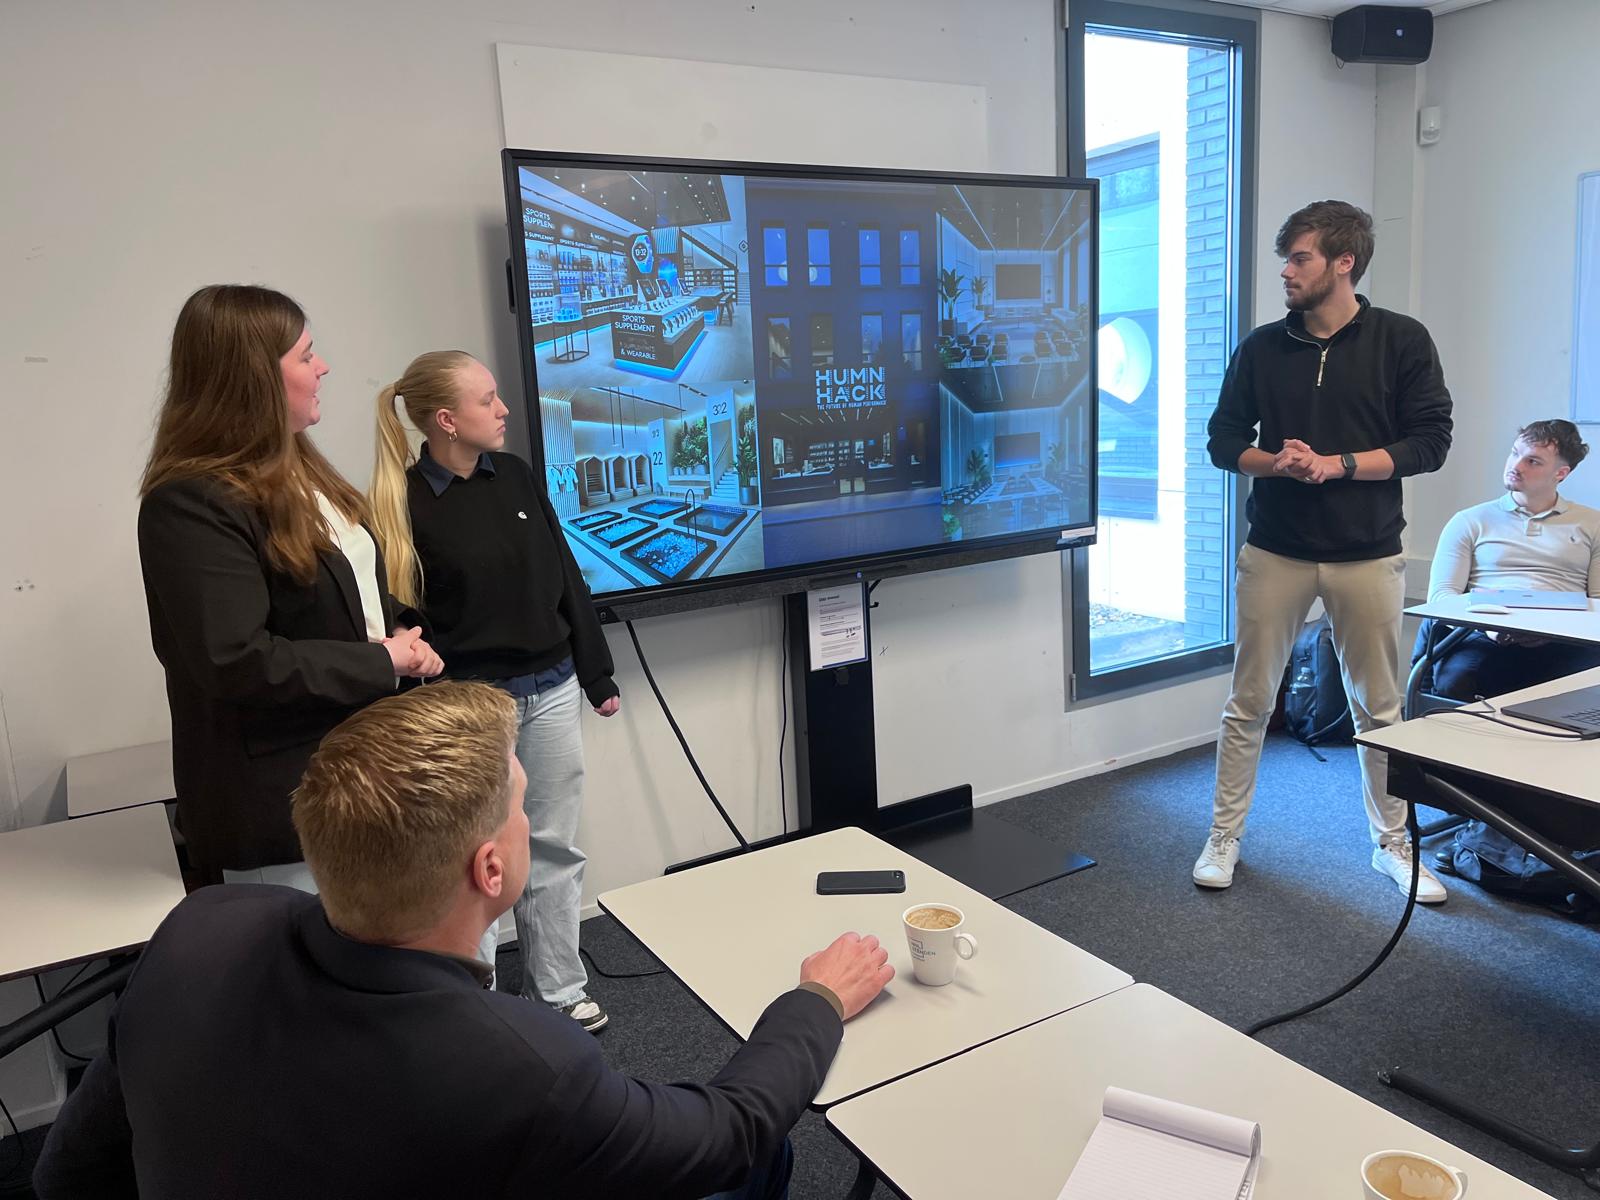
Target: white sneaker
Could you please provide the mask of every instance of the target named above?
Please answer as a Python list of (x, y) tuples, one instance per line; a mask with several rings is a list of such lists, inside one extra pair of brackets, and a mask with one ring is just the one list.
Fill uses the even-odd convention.
[[(1401, 892), (1410, 895), (1413, 864), (1413, 845), (1407, 840), (1375, 848), (1371, 860), (1373, 869), (1392, 878)], [(1426, 866), (1418, 863), (1417, 902), (1427, 904), (1443, 903), (1447, 897), (1446, 889)]]
[(1192, 876), (1194, 883), (1202, 887), (1221, 889), (1231, 886), (1234, 868), (1239, 859), (1240, 849), (1240, 839), (1212, 830), (1205, 847), (1194, 866)]

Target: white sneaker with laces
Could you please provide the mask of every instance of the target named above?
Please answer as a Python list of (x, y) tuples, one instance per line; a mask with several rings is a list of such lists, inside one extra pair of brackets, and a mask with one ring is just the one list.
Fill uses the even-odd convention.
[[(1372, 868), (1390, 877), (1402, 893), (1410, 895), (1414, 853), (1412, 843), (1407, 840), (1374, 848), (1372, 859)], [(1447, 898), (1447, 891), (1426, 865), (1418, 864), (1417, 902), (1427, 904), (1443, 903)]]
[(1234, 868), (1240, 856), (1240, 839), (1213, 830), (1210, 834), (1206, 845), (1194, 866), (1192, 876), (1194, 883), (1202, 887), (1221, 889), (1231, 886)]

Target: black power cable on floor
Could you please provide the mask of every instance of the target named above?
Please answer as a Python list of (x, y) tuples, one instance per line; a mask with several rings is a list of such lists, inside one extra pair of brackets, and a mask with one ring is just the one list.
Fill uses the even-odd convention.
[(1254, 1037), (1266, 1029), (1299, 1018), (1336, 1001), (1357, 987), (1375, 972), (1390, 955), (1406, 929), (1416, 906), (1420, 872), (1420, 856), (1422, 852), (1415, 804), (1408, 799), (1406, 825), (1411, 840), (1412, 866), (1410, 886), (1406, 905), (1398, 925), (1387, 943), (1375, 959), (1351, 981), (1326, 997), (1291, 1011), (1258, 1022), (1244, 1030), (1247, 1036)]
[(625, 980), (645, 978), (665, 973), (665, 967), (641, 972), (629, 973), (617, 973), (609, 972), (600, 967), (592, 955), (587, 949), (580, 946), (579, 952), (582, 957), (587, 960), (596, 973), (607, 979), (616, 980)]
[(738, 843), (742, 852), (750, 849), (749, 842), (740, 832), (715, 794), (694, 756), (659, 687), (647, 662), (632, 620), (628, 619), (625, 623), (645, 676), (696, 777), (719, 815)]

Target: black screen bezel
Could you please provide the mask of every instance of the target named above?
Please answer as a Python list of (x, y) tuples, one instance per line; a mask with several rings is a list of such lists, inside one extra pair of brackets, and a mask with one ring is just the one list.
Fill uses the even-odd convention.
[[(1060, 176), (914, 171), (810, 165), (592, 154), (505, 148), (501, 154), (510, 254), (509, 286), (515, 315), (524, 411), (532, 465), (542, 485), (544, 460), (533, 330), (523, 299), (527, 294), (527, 267), (519, 167), (557, 163), (577, 168), (620, 169), (855, 181), (943, 183), (1081, 190), (1087, 192), (1090, 204), (1089, 305), (1091, 329), (1098, 329), (1099, 180)], [(665, 602), (673, 609), (732, 602), (753, 594), (804, 590), (804, 584), (832, 579), (937, 570), (955, 565), (1093, 545), (1098, 524), (1098, 388), (1090, 404), (1091, 478), (1089, 519), (1068, 539), (1059, 531), (1028, 531), (780, 567), (602, 593), (594, 596), (601, 608)], [(1098, 338), (1088, 338), (1090, 380), (1098, 380)], [(785, 581), (797, 581), (794, 588), (773, 588)]]

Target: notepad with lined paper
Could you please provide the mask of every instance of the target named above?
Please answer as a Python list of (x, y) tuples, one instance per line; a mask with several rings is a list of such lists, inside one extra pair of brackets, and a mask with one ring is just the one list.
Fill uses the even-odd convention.
[(1254, 1122), (1110, 1086), (1103, 1101), (1102, 1117), (1057, 1200), (1168, 1200), (1177, 1195), (1189, 1200), (1249, 1200), (1260, 1161), (1260, 1126)]

